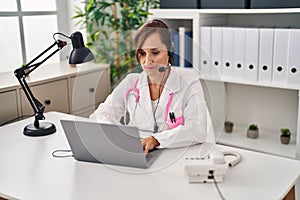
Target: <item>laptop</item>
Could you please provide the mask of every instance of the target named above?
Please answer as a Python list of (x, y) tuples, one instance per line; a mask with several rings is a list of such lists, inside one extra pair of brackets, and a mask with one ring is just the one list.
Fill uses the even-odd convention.
[(141, 142), (141, 138), (138, 129), (134, 127), (120, 125), (104, 124), (94, 122), (84, 121), (64, 120), (60, 120), (64, 131), (72, 151), (75, 159), (79, 161), (93, 162), (98, 163), (117, 165), (130, 167), (143, 168), (148, 168), (155, 161), (162, 151), (161, 149), (154, 149), (145, 155)]

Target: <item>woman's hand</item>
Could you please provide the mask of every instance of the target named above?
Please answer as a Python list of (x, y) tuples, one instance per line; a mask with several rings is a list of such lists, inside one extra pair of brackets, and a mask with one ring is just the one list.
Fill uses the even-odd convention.
[(160, 145), (160, 143), (152, 136), (148, 136), (150, 137), (144, 138), (140, 141), (142, 141), (142, 145), (144, 149), (144, 153), (147, 154), (148, 152), (149, 151), (155, 148), (155, 147)]

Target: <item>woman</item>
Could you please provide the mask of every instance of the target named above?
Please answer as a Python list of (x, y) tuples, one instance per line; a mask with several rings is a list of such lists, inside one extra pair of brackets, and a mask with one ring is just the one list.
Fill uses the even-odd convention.
[(126, 123), (126, 116), (129, 115), (129, 120), (128, 125), (137, 127), (141, 130), (146, 130), (151, 131), (149, 135), (142, 139), (142, 144), (146, 153), (156, 147), (161, 148), (181, 147), (203, 142), (206, 137), (206, 104), (201, 84), (197, 75), (191, 70), (182, 72), (182, 69), (172, 68), (173, 60), (171, 32), (166, 24), (159, 20), (151, 20), (139, 28), (135, 36), (134, 41), (136, 55), (136, 59), (143, 68), (143, 72), (139, 74), (135, 73), (129, 74), (114, 90), (90, 117), (102, 123), (120, 123), (121, 116), (125, 116), (125, 125)]

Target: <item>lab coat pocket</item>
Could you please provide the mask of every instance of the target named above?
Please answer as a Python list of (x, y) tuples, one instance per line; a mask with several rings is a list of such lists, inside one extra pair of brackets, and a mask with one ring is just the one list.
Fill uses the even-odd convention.
[(176, 122), (172, 122), (169, 118), (167, 121), (168, 125), (168, 129), (170, 130), (174, 128), (175, 128), (180, 125), (184, 125), (184, 117), (183, 115), (178, 117), (177, 117), (175, 121)]

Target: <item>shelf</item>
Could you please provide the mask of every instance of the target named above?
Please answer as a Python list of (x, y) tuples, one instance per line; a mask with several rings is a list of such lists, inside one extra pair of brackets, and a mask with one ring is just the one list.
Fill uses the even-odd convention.
[(245, 149), (266, 153), (295, 159), (296, 157), (295, 152), (296, 154), (296, 136), (292, 135), (289, 145), (281, 144), (280, 139), (280, 133), (275, 131), (266, 130), (260, 129), (259, 132), (259, 137), (256, 139), (247, 138), (246, 133), (247, 128), (240, 126), (234, 126), (233, 133), (228, 133), (222, 132), (222, 133), (217, 143), (240, 148)]
[(239, 80), (227, 78), (216, 79), (210, 78), (202, 78), (202, 80), (213, 81), (228, 83), (240, 84), (245, 85), (255, 86), (264, 87), (277, 88), (282, 89), (299, 90), (300, 90), (300, 86), (295, 85), (291, 85), (277, 84), (271, 83), (255, 82), (244, 80)]
[(168, 13), (171, 19), (171, 15), (175, 18), (181, 18), (182, 20), (181, 13), (187, 13), (193, 14), (197, 13), (202, 14), (276, 14), (295, 13), (300, 13), (300, 8), (279, 8), (277, 9), (150, 9), (150, 13), (152, 13), (157, 16), (164, 13)]
[(153, 15), (148, 16), (151, 18), (156, 17), (172, 19), (193, 19), (195, 14), (196, 16), (198, 12), (198, 10), (196, 9), (150, 9), (149, 12), (153, 14)]
[[(296, 90), (300, 90), (300, 86), (296, 85), (275, 84), (273, 83), (256, 82), (245, 80), (241, 80), (229, 78), (221, 78), (217, 79), (215, 78), (211, 78), (201, 77), (201, 80), (206, 81), (213, 81), (218, 82), (229, 83), (245, 85), (254, 86), (265, 87), (283, 89)], [(200, 74), (199, 70), (195, 68), (185, 68), (188, 70), (192, 70), (192, 69), (198, 73), (199, 74)], [(180, 66), (174, 66), (175, 68)]]
[[(259, 139), (251, 139), (246, 137), (246, 133), (247, 127), (235, 127), (234, 132), (230, 134), (224, 133), (222, 134), (218, 143), (227, 145), (266, 153), (296, 159), (300, 159), (299, 142), (296, 149), (296, 137), (300, 132), (300, 100), (299, 96), (300, 90), (300, 85), (290, 85), (286, 83), (281, 84), (269, 82), (261, 82), (242, 79), (214, 75), (204, 75), (200, 78), (208, 83), (204, 89), (208, 106), (214, 106), (222, 112), (223, 101), (220, 105), (218, 98), (212, 98), (217, 93), (223, 95), (223, 91), (219, 86), (224, 83), (225, 96), (224, 109), (225, 119), (232, 119), (237, 125), (246, 124), (253, 121), (259, 124), (261, 128)], [(300, 8), (282, 8), (280, 9), (152, 9), (150, 18), (157, 18), (166, 19), (172, 29), (176, 30), (179, 26), (191, 26), (193, 30), (193, 36), (194, 44), (200, 44), (201, 35), (200, 30), (202, 26), (220, 26), (243, 27), (287, 27), (300, 28), (299, 20), (300, 12)], [(293, 132), (293, 136), (289, 145), (285, 145), (281, 144), (279, 131), (280, 127), (289, 127)], [(193, 45), (193, 63), (200, 76), (199, 67), (201, 62), (199, 46)]]
[[(107, 64), (90, 62), (77, 65), (77, 67), (70, 67), (66, 60), (61, 62), (57, 63), (45, 64), (45, 65), (38, 68), (27, 78), (27, 81), (30, 86), (33, 82), (33, 84), (37, 84), (47, 82), (54, 80), (60, 79), (71, 76), (75, 76), (79, 74), (83, 74), (88, 73), (94, 71), (105, 70), (108, 66)], [(0, 73), (0, 92), (5, 91), (16, 89), (21, 87), (17, 79), (12, 71), (8, 72), (6, 72)]]

